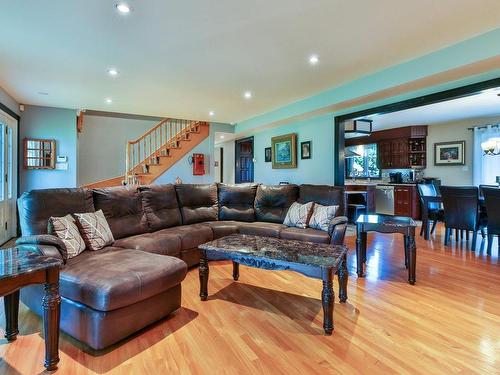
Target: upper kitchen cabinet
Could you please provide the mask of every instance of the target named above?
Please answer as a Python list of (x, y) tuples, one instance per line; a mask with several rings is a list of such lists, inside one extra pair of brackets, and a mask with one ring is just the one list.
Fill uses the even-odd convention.
[(345, 143), (346, 146), (377, 143), (378, 147), (378, 164), (380, 169), (396, 169), (426, 167), (426, 147), (427, 125), (421, 125), (419, 126), (409, 126), (372, 132), (369, 136), (347, 139)]

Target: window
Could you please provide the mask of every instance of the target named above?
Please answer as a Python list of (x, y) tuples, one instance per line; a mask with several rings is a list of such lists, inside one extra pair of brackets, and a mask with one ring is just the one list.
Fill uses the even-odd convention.
[(345, 148), (345, 159), (346, 169), (345, 167), (346, 178), (380, 178), (380, 171), (378, 167), (378, 154), (377, 143), (353, 146), (349, 146)]
[(481, 144), (493, 141), (500, 137), (500, 127), (496, 125), (494, 126), (474, 127), (473, 167), (473, 184), (476, 185), (485, 184), (492, 185), (497, 183), (497, 176), (500, 177), (500, 155), (485, 155), (481, 146)]

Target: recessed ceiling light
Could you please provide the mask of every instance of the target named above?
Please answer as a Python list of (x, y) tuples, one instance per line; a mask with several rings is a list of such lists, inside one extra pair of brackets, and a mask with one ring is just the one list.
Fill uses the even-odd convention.
[(209, 116), (214, 116), (215, 114), (215, 112), (214, 111), (210, 111), (209, 114)]
[(110, 98), (106, 98), (105, 101), (107, 104), (112, 104), (112, 99)]
[(315, 65), (319, 63), (319, 57), (316, 55), (311, 55), (309, 58), (309, 62), (311, 65)]
[(119, 3), (115, 5), (117, 6), (116, 7), (119, 12), (123, 14), (127, 14), (130, 13), (131, 9), (126, 3)]
[(226, 136), (222, 135), (221, 134), (220, 139), (224, 139), (225, 137)]
[(108, 74), (111, 76), (117, 76), (118, 74), (118, 70), (115, 68), (109, 68), (108, 70)]
[(246, 91), (244, 94), (244, 97), (247, 99), (251, 99), (252, 97), (252, 93), (250, 91)]

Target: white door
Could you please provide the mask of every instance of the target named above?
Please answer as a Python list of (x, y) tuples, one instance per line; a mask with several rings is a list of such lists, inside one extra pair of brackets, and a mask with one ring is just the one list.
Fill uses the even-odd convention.
[(4, 243), (10, 239), (16, 236), (17, 228), (17, 213), (16, 209), (17, 187), (17, 154), (18, 146), (17, 142), (18, 122), (13, 118), (0, 110), (0, 176), (1, 180), (0, 185), (0, 244)]

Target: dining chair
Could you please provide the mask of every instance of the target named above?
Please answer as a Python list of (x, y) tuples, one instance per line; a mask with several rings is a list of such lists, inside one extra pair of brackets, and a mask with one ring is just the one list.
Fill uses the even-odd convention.
[(442, 197), (444, 211), (445, 233), (445, 246), (449, 245), (449, 240), (452, 229), (455, 229), (456, 242), (459, 238), (459, 232), (465, 230), (467, 235), (469, 231), (473, 231), (472, 246), (472, 250), (475, 250), (477, 241), (477, 234), (479, 230), (485, 239), (484, 229), (486, 226), (486, 217), (480, 213), (479, 204), (479, 191), (478, 187), (472, 186), (441, 186), (440, 189)]
[[(434, 184), (417, 184), (420, 197), (422, 208), (422, 224), (420, 233), (421, 237), (425, 232), (424, 238), (429, 241), (430, 234), (433, 234), (435, 230), (438, 221), (444, 221), (444, 214), (441, 203), (432, 200), (431, 198), (438, 197), (438, 193)], [(432, 228), (431, 230), (429, 225), (432, 220)]]
[(487, 253), (491, 254), (492, 245), (495, 234), (498, 238), (498, 251), (500, 255), (500, 188), (496, 187), (484, 187), (483, 192), (485, 201), (485, 205), (488, 217), (487, 224), (487, 232), (488, 240)]

